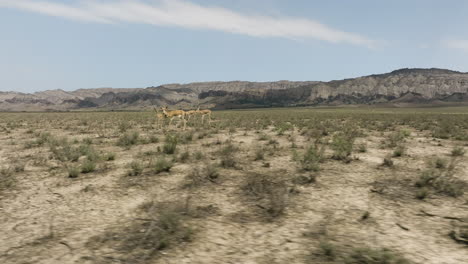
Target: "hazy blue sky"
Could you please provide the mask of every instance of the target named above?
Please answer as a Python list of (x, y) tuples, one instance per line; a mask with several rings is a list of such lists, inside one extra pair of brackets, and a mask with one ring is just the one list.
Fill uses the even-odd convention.
[(338, 0), (317, 1), (307, 0), (126, 0), (61, 0), (0, 0), (0, 89), (27, 92), (50, 89), (74, 90), (80, 88), (111, 87), (142, 87), (178, 82), (246, 80), (251, 81), (298, 80), (323, 80), (340, 79), (390, 71), (405, 67), (439, 67), (468, 72), (468, 1), (404, 0), (356, 0), (352, 1)]

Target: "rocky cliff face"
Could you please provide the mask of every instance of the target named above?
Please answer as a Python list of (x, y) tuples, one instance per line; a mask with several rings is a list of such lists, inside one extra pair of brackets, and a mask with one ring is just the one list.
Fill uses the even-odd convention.
[(96, 89), (82, 89), (71, 92), (60, 90), (45, 91), (32, 94), (9, 92), (0, 92), (0, 110), (20, 111), (25, 110), (70, 110), (83, 108), (96, 109), (140, 109), (153, 106), (169, 105), (175, 108), (192, 108), (198, 105), (217, 109), (259, 107), (310, 105), (376, 104), (398, 105), (402, 106), (420, 104), (468, 104), (468, 73), (464, 73), (441, 69), (401, 69), (389, 73), (328, 82), (292, 82), (288, 81), (270, 82), (208, 82), (184, 84), (169, 84), (156, 87), (127, 89), (100, 88)]

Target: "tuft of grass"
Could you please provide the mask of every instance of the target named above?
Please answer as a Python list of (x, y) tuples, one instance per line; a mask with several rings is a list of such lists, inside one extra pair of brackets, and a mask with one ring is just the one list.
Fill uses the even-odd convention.
[(85, 173), (83, 174), (94, 172), (96, 168), (96, 164), (95, 161), (89, 160), (87, 158), (81, 166), (81, 173)]
[(454, 157), (464, 156), (465, 152), (464, 148), (461, 146), (457, 146), (453, 148), (451, 152), (451, 155)]
[(173, 165), (173, 163), (172, 162), (167, 160), (163, 157), (160, 157), (155, 163), (153, 167), (153, 171), (157, 174), (161, 173), (162, 172), (169, 172)]
[(434, 162), (434, 164), (435, 168), (442, 169), (446, 168), (447, 166), (447, 160), (441, 158), (437, 158)]
[(270, 139), (271, 137), (266, 134), (263, 133), (259, 135), (258, 140), (261, 141), (266, 141)]
[(143, 166), (140, 162), (136, 161), (132, 161), (129, 165), (130, 168), (128, 172), (127, 173), (128, 176), (137, 176), (142, 174), (143, 172), (144, 167)]
[(138, 220), (129, 222), (120, 227), (107, 231), (100, 235), (91, 237), (87, 242), (86, 246), (93, 249), (106, 248), (112, 248), (116, 255), (112, 256), (97, 256), (97, 263), (108, 263), (109, 258), (118, 259), (122, 263), (147, 263), (156, 258), (159, 252), (172, 246), (185, 242), (189, 242), (194, 232), (185, 222), (188, 216), (187, 210), (184, 206), (177, 203), (159, 205), (152, 202), (141, 205), (138, 211), (140, 217)]
[(397, 146), (394, 150), (392, 155), (394, 156), (392, 157), (400, 157), (404, 155), (405, 151), (406, 150), (404, 146), (400, 144), (400, 145)]
[(312, 173), (310, 174), (304, 175), (300, 175), (296, 177), (293, 179), (293, 183), (303, 185), (314, 183), (316, 182), (317, 175)]
[(331, 148), (334, 152), (332, 158), (338, 160), (342, 160), (349, 161), (349, 156), (351, 155), (353, 148), (353, 146), (355, 139), (352, 133), (347, 134), (340, 132), (333, 136), (333, 139), (331, 144)]
[(255, 152), (255, 154), (254, 161), (263, 160), (264, 160), (264, 150), (262, 148), (258, 148)]
[(388, 167), (393, 167), (394, 165), (394, 163), (391, 157), (392, 156), (386, 156), (383, 160), (382, 164), (381, 165), (381, 166)]
[(178, 139), (176, 135), (167, 135), (166, 138), (165, 144), (164, 144), (162, 149), (163, 153), (168, 154), (173, 154), (175, 153), (178, 142)]
[(248, 173), (245, 182), (242, 188), (246, 194), (254, 198), (261, 203), (258, 207), (262, 208), (270, 217), (277, 217), (283, 214), (287, 206), (287, 196), (288, 192), (286, 184), (284, 181), (280, 180), (276, 177), (269, 175), (260, 174), (254, 173)]
[(183, 163), (187, 162), (190, 158), (190, 153), (187, 151), (185, 151), (181, 153), (178, 157), (178, 161), (182, 162)]
[(15, 159), (13, 166), (13, 171), (17, 173), (20, 172), (24, 172), (25, 170), (25, 165), (26, 165), (24, 161), (16, 160)]
[(415, 195), (416, 198), (422, 200), (423, 200), (428, 197), (428, 196), (430, 193), (429, 189), (425, 187), (423, 188), (418, 189)]
[(357, 248), (352, 251), (349, 255), (345, 257), (344, 262), (346, 264), (411, 264), (411, 262), (403, 257), (387, 249), (381, 249), (361, 248)]
[(195, 159), (196, 160), (200, 160), (204, 158), (204, 156), (202, 152), (200, 151), (196, 151), (193, 156)]
[(126, 147), (124, 148), (129, 148), (132, 146), (137, 144), (139, 139), (139, 133), (135, 131), (133, 132), (127, 132), (122, 135), (118, 140), (117, 142), (117, 146)]
[(69, 167), (68, 170), (68, 177), (71, 178), (77, 178), (79, 176), (80, 172), (80, 168), (76, 167)]
[(409, 136), (410, 132), (409, 134), (408, 131), (404, 130), (400, 130), (392, 133), (389, 135), (387, 140), (385, 143), (386, 146), (390, 148), (394, 148), (396, 147), (405, 140), (405, 138)]
[(232, 168), (236, 167), (237, 162), (234, 156), (235, 153), (238, 149), (232, 144), (230, 143), (228, 144), (220, 150), (221, 162), (221, 166), (225, 168)]
[(360, 144), (358, 147), (358, 152), (363, 153), (367, 152), (367, 148), (366, 144)]
[(337, 257), (337, 251), (335, 246), (329, 242), (327, 241), (320, 241), (320, 242), (319, 246), (322, 253), (322, 254), (326, 256), (328, 260), (334, 261)]
[(458, 197), (463, 195), (467, 187), (467, 183), (461, 180), (454, 177), (455, 169), (456, 165), (455, 160), (452, 160), (450, 164), (446, 168), (438, 169), (428, 169), (422, 172), (415, 184), (416, 187), (421, 188), (431, 188), (440, 193), (450, 196), (454, 197)]
[(116, 156), (116, 154), (112, 152), (110, 152), (104, 155), (104, 160), (107, 161), (111, 161), (115, 160)]
[(159, 138), (158, 137), (154, 135), (150, 135), (147, 140), (148, 140), (149, 143), (157, 143), (159, 142)]
[(319, 164), (323, 159), (324, 147), (318, 148), (320, 147), (317, 144), (310, 146), (304, 153), (302, 158), (296, 157), (292, 157), (300, 160), (302, 170), (307, 171), (319, 171), (320, 169)]
[(0, 169), (0, 191), (2, 191), (8, 189), (12, 189), (16, 184), (16, 180), (13, 174), (13, 170), (10, 168), (3, 167), (1, 168)]
[(196, 168), (191, 171), (190, 172), (186, 177), (186, 179), (187, 183), (183, 187), (192, 188), (201, 186), (207, 182), (214, 182), (218, 179), (219, 175), (218, 169), (213, 165), (209, 164), (202, 168)]

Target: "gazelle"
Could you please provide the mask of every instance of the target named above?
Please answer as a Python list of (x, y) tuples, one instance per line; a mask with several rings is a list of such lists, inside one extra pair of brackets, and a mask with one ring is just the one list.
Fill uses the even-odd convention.
[(164, 115), (166, 118), (170, 118), (169, 126), (171, 126), (172, 122), (174, 118), (178, 118), (183, 121), (184, 125), (183, 129), (185, 130), (186, 126), (185, 113), (185, 111), (181, 110), (171, 110), (173, 111), (168, 110), (167, 106), (163, 107), (161, 107), (161, 111), (162, 110)]
[(197, 110), (188, 110), (190, 111), (185, 111), (185, 116), (187, 117), (187, 121), (189, 121), (191, 117), (196, 115), (198, 114)]
[(162, 126), (164, 122), (165, 117), (164, 113), (160, 113), (155, 107), (153, 108), (156, 114), (157, 122), (157, 129), (162, 129)]
[(211, 115), (212, 111), (208, 109), (202, 110), (201, 111), (199, 106), (196, 111), (202, 116), (202, 123), (203, 125), (205, 116), (208, 116), (209, 120), (209, 125), (211, 122)]

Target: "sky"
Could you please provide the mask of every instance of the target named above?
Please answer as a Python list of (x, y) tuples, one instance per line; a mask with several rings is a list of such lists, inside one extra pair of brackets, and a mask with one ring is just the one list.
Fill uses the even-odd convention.
[(70, 90), (103, 87), (126, 88), (155, 86), (168, 83), (184, 83), (206, 81), (275, 81), (280, 80), (303, 81), (327, 81), (388, 72), (401, 68), (444, 68), (468, 72), (468, 1), (462, 0), (355, 0), (351, 1), (335, 0), (320, 1), (316, 0), (63, 0), (0, 0), (0, 91), (31, 92), (54, 89)]

